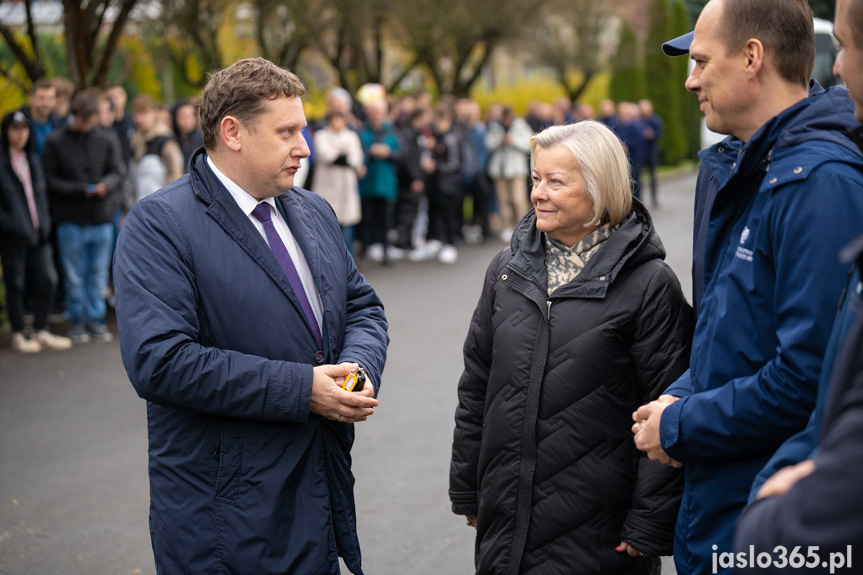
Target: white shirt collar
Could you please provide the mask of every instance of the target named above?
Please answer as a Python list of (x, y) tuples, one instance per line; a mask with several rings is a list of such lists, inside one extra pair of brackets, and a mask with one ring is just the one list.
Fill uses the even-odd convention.
[[(219, 180), (225, 187), (245, 215), (250, 216), (255, 208), (260, 202), (237, 184), (224, 175), (215, 165), (207, 154), (206, 159), (209, 166)], [(274, 198), (267, 198), (262, 201), (269, 203), (275, 212), (276, 206)]]

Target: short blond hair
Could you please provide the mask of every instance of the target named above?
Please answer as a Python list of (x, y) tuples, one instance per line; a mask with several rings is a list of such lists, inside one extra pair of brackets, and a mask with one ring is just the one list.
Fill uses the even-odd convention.
[(594, 204), (593, 218), (584, 225), (588, 227), (609, 223), (614, 226), (618, 225), (625, 219), (632, 209), (632, 182), (629, 162), (621, 141), (608, 127), (598, 121), (587, 120), (569, 124), (551, 126), (531, 138), (531, 169), (535, 166), (537, 150), (561, 146), (568, 148), (575, 156), (579, 172), (585, 181), (586, 192)]

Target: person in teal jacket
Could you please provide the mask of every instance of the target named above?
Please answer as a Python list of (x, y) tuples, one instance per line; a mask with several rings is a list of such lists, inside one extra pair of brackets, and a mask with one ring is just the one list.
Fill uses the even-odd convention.
[(370, 102), (366, 107), (367, 123), (360, 135), (366, 158), (367, 174), (358, 182), (362, 206), (363, 218), (360, 224), (360, 236), (366, 256), (376, 261), (387, 261), (388, 249), (387, 232), (393, 226), (394, 210), (398, 194), (398, 163), (400, 159), (400, 142), (393, 125), (387, 117), (387, 105), (384, 100)]
[(686, 487), (676, 528), (675, 563), (680, 575), (713, 573), (711, 554), (733, 551), (734, 524), (745, 506), (754, 477), (784, 440), (804, 428), (813, 409), (822, 362), (848, 269), (836, 255), (857, 234), (863, 214), (863, 158), (844, 130), (854, 124), (853, 107), (844, 88), (826, 90), (809, 81), (815, 53), (811, 10), (803, 0), (713, 0), (703, 9), (693, 33), (665, 44), (666, 54), (689, 53), (696, 65), (685, 87), (697, 94), (709, 128), (731, 136), (703, 152), (696, 194), (693, 282), (697, 319), (690, 368), (660, 399), (633, 413), (636, 445), (653, 458), (675, 465), (685, 464)]

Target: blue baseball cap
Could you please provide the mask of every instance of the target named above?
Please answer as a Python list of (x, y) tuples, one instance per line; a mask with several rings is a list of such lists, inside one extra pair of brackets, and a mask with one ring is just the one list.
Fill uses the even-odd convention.
[(694, 34), (694, 32), (690, 32), (688, 33), (663, 43), (662, 49), (665, 54), (669, 56), (678, 56), (688, 54)]

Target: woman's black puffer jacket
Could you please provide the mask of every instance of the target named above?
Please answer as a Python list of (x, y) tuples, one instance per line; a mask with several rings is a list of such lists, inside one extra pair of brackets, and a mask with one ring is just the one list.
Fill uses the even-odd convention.
[[(639, 406), (656, 398), (688, 368), (694, 318), (675, 275), (664, 262), (665, 251), (646, 210), (635, 200), (632, 212), (590, 260), (579, 276), (547, 298), (543, 237), (536, 229), (533, 210), (519, 223), (510, 247), (497, 254), (488, 269), (483, 290), (464, 347), (465, 369), (459, 384), (449, 492), (455, 514), (478, 515), (475, 571), (479, 574), (550, 574), (609, 575), (659, 572), (658, 554), (670, 554), (684, 480), (679, 471), (648, 459), (633, 446), (631, 413)], [(614, 550), (622, 539), (652, 556), (634, 558)]]

